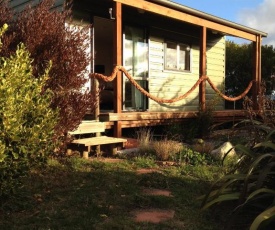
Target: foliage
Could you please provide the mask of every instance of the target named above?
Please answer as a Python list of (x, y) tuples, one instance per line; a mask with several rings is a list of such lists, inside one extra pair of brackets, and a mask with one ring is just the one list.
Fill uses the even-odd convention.
[(83, 88), (88, 78), (88, 71), (87, 66), (89, 66), (91, 58), (88, 54), (87, 50), (89, 46), (89, 27), (82, 26), (65, 26), (65, 24), (72, 25), (70, 4), (65, 5), (62, 11), (52, 10), (55, 0), (42, 0), (36, 7), (29, 5), (21, 12), (17, 13), (16, 17), (12, 19), (13, 12), (8, 6), (6, 0), (0, 0), (0, 27), (3, 22), (10, 24), (9, 29), (3, 38), (3, 48), (0, 55), (7, 57), (15, 52), (17, 44), (23, 42), (31, 55), (34, 75), (36, 78), (44, 72), (48, 65), (49, 61), (52, 61), (52, 66), (49, 72), (49, 78), (46, 83), (45, 89), (52, 89), (54, 96), (50, 106), (53, 108), (59, 108), (60, 114), (60, 118), (55, 129), (56, 136), (62, 136), (79, 125), (88, 108), (93, 109), (95, 106), (94, 96), (88, 92), (83, 92)]
[(177, 158), (176, 155), (179, 155), (183, 148), (183, 146), (180, 142), (168, 139), (166, 136), (161, 138), (161, 140), (155, 140), (153, 137), (153, 131), (150, 129), (143, 128), (139, 130), (138, 129), (137, 136), (139, 144), (138, 149), (139, 147), (139, 152), (143, 155), (145, 155), (150, 156), (162, 161), (173, 160)]
[(184, 124), (183, 130), (184, 134), (183, 135), (186, 140), (191, 140), (195, 138), (203, 138), (210, 134), (211, 128), (214, 122), (214, 118), (213, 113), (214, 112), (216, 108), (215, 108), (219, 100), (221, 100), (219, 96), (215, 94), (215, 96), (212, 100), (207, 101), (205, 110), (202, 110), (199, 106), (199, 111), (195, 119), (189, 121), (188, 123)]
[[(275, 138), (274, 101), (269, 97), (266, 96), (266, 86), (264, 81), (261, 85), (258, 97), (256, 102), (247, 97), (244, 100), (244, 108), (248, 118), (236, 124), (233, 128), (242, 128), (250, 136), (247, 140), (246, 144), (237, 144), (234, 149), (238, 154), (239, 159), (232, 169), (230, 173), (219, 180), (214, 184), (208, 194), (204, 198), (202, 205), (202, 209), (206, 209), (214, 205), (222, 203), (234, 202), (235, 206), (230, 220), (227, 229), (232, 229), (233, 224), (237, 225), (238, 220), (247, 221), (247, 225), (250, 225), (250, 230), (263, 229), (274, 229), (275, 217), (275, 187), (274, 183), (275, 179)], [(247, 218), (240, 217), (244, 213), (248, 214)], [(259, 110), (254, 110), (255, 103)], [(254, 209), (254, 213), (250, 212)]]
[(180, 162), (183, 162), (192, 165), (207, 165), (212, 164), (215, 162), (213, 158), (212, 158), (210, 154), (206, 153), (201, 153), (193, 150), (193, 149), (186, 147), (180, 152), (180, 153), (177, 157)]
[(215, 161), (208, 152), (210, 148), (213, 148), (213, 146), (209, 144), (210, 145), (201, 145), (205, 147), (200, 147), (200, 151), (205, 150), (204, 152), (200, 152), (196, 151), (189, 147), (184, 145), (178, 141), (167, 139), (169, 138), (165, 137), (160, 140), (154, 140), (153, 136), (153, 132), (149, 129), (141, 129), (138, 131), (139, 153), (144, 156), (151, 157), (155, 159), (163, 161), (174, 161), (178, 163), (186, 163), (192, 165), (206, 165), (214, 163)]
[[(226, 94), (236, 96), (243, 92), (253, 78), (253, 44), (237, 44), (232, 41), (226, 41), (226, 76), (225, 80), (226, 90)], [(261, 47), (262, 53), (262, 63), (261, 67), (262, 75), (262, 79), (266, 82), (267, 86), (267, 94), (270, 95), (274, 85), (273, 79), (271, 79), (271, 75), (274, 75), (275, 71), (275, 48), (271, 45), (264, 45)]]
[[(236, 219), (241, 210), (245, 207), (248, 206), (258, 210), (258, 214), (252, 223), (251, 229), (263, 229), (260, 227), (269, 224), (275, 217), (275, 213), (272, 211), (275, 207), (274, 199), (275, 201), (275, 188), (274, 184), (275, 176), (275, 152), (263, 153), (258, 151), (260, 146), (271, 146), (271, 142), (263, 142), (254, 147), (254, 151), (251, 151), (243, 146), (237, 146), (236, 149), (243, 152), (245, 154), (249, 154), (250, 161), (246, 161), (246, 167), (241, 163), (242, 167), (234, 174), (227, 175), (213, 185), (211, 191), (205, 197), (202, 204), (202, 209), (206, 209), (213, 205), (221, 202), (232, 201), (236, 201), (236, 207), (233, 213), (233, 219)], [(273, 150), (275, 150), (275, 146), (272, 146)]]
[(275, 87), (274, 77), (271, 76), (275, 74), (275, 47), (274, 47), (271, 45), (263, 45), (261, 51), (262, 53), (261, 58), (262, 56), (261, 64), (262, 62), (261, 71), (262, 78), (266, 83), (266, 89), (267, 95), (270, 95), (272, 90), (274, 90), (275, 88), (272, 87)]
[(183, 147), (183, 145), (177, 141), (169, 140), (166, 138), (162, 139), (164, 140), (156, 141), (152, 142), (152, 148), (156, 155), (159, 160), (163, 160), (165, 161), (171, 159), (177, 154), (178, 154), (182, 151)]
[(191, 146), (194, 151), (198, 152), (204, 154), (202, 153), (210, 154), (211, 152), (214, 148), (214, 144), (211, 142), (206, 142), (201, 139), (198, 139), (202, 141), (195, 143)]
[(152, 145), (153, 137), (153, 133), (151, 129), (146, 128), (142, 128), (137, 131), (137, 139), (139, 144), (138, 146), (140, 150), (140, 152), (147, 153), (152, 153), (153, 150)]
[(135, 156), (132, 160), (134, 163), (136, 167), (145, 168), (153, 168), (157, 166), (156, 163), (154, 156)]
[[(266, 87), (265, 82), (262, 82), (256, 102), (253, 102), (251, 98), (245, 97), (243, 104), (243, 106), (246, 112), (246, 115), (248, 119), (236, 124), (239, 125), (245, 125), (251, 136), (250, 147), (264, 140), (267, 134), (272, 131), (275, 127), (275, 115), (274, 111), (275, 105), (275, 101), (270, 98), (271, 97), (266, 96)], [(255, 104), (256, 103), (258, 110), (254, 110)]]
[(231, 41), (226, 41), (226, 73), (225, 84), (226, 88), (225, 90), (228, 95), (236, 96), (242, 93), (252, 79), (253, 70), (252, 65), (252, 44), (237, 44)]
[(24, 45), (20, 44), (14, 55), (7, 58), (1, 58), (0, 65), (0, 176), (0, 196), (7, 195), (16, 190), (20, 183), (20, 178), (22, 178), (34, 164), (38, 164), (44, 162), (47, 156), (54, 151), (54, 129), (57, 122), (57, 111), (52, 110), (49, 106), (52, 100), (53, 92), (48, 89), (44, 89), (47, 80), (50, 67), (47, 67), (44, 74), (36, 78), (33, 77), (32, 70), (32, 60)]
[(3, 27), (6, 23), (11, 21), (12, 19), (12, 15), (10, 10), (8, 6), (8, 2), (5, 0), (0, 0), (0, 27)]

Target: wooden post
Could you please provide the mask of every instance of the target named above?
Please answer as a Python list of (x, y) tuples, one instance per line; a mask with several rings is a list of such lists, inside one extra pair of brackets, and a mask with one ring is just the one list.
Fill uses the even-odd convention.
[[(91, 89), (93, 86), (93, 92), (95, 92), (95, 99), (96, 107), (94, 111), (94, 121), (95, 119), (98, 123), (99, 122), (100, 108), (100, 100), (98, 92), (99, 92), (99, 83), (97, 79), (95, 77), (92, 81), (92, 84)], [(95, 53), (95, 29), (93, 25), (92, 32), (92, 49), (91, 47), (92, 53), (92, 72), (95, 73), (95, 57), (94, 59)], [(82, 153), (84, 158), (88, 158), (89, 154), (89, 152), (87, 153), (86, 151)], [(97, 154), (101, 152), (99, 144), (97, 147), (96, 145), (96, 152)], [(98, 132), (95, 134), (97, 138), (98, 137), (102, 135), (100, 134), (102, 133)]]
[[(122, 4), (117, 2), (114, 2), (114, 14), (115, 19), (114, 40), (114, 64), (117, 65), (121, 66), (122, 64)], [(114, 82), (114, 112), (117, 113), (121, 113), (122, 109), (122, 73), (118, 72), (116, 78)], [(121, 126), (121, 122), (117, 120), (114, 124), (114, 136), (117, 137), (121, 137), (122, 133)]]
[[(200, 47), (200, 77), (202, 77), (206, 76), (206, 57), (207, 39), (207, 34), (206, 36), (207, 30), (205, 26), (201, 28)], [(206, 80), (202, 81), (199, 87), (199, 97), (200, 109), (203, 111), (205, 111), (206, 105)]]
[(255, 42), (253, 42), (253, 66), (253, 80), (255, 80), (252, 91), (253, 106), (255, 110), (259, 109), (259, 105), (260, 106), (257, 102), (260, 89), (261, 79), (261, 37), (262, 36), (258, 35)]

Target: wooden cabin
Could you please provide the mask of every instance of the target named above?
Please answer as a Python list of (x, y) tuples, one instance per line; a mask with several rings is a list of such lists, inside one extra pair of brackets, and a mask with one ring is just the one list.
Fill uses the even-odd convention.
[[(109, 77), (116, 66), (124, 66), (116, 73), (113, 81), (104, 83), (104, 90), (100, 93), (99, 106), (92, 118), (105, 122), (108, 129), (113, 129), (115, 137), (120, 137), (124, 128), (149, 126), (173, 123), (196, 116), (197, 112), (206, 108), (207, 102), (215, 98), (223, 91), (225, 82), (225, 36), (232, 36), (242, 38), (252, 42), (254, 48), (253, 85), (251, 89), (254, 98), (256, 98), (261, 78), (261, 42), (266, 33), (231, 22), (168, 0), (73, 0), (73, 12), (75, 21), (92, 24), (91, 39), (91, 51), (93, 58), (91, 65), (91, 72)], [(243, 111), (231, 110), (225, 110), (225, 99), (221, 98), (216, 104), (215, 117), (220, 120), (244, 115)], [(12, 6), (18, 11), (31, 1), (23, 0), (10, 0)], [(92, 90), (96, 80), (92, 78), (87, 86)], [(56, 0), (56, 8), (62, 7), (64, 0)], [(138, 85), (139, 89), (133, 83), (130, 78)], [(144, 89), (141, 93), (140, 88)]]

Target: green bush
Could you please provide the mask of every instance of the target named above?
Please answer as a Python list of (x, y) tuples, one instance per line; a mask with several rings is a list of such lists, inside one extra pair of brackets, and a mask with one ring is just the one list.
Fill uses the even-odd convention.
[[(275, 154), (275, 138), (274, 140), (275, 129), (265, 136), (267, 137), (263, 141), (258, 143), (253, 146), (247, 145), (236, 145), (235, 149), (239, 156), (239, 159), (233, 171), (216, 182), (212, 187), (208, 194), (204, 196), (202, 204), (202, 209), (206, 209), (214, 205), (222, 203), (229, 203), (234, 204), (234, 208), (226, 229), (233, 229), (233, 225), (238, 228), (238, 221), (241, 221), (243, 226), (245, 224), (250, 225), (250, 230), (270, 229), (274, 229), (275, 225)], [(257, 126), (263, 131), (264, 124), (257, 122)], [(243, 218), (244, 213), (250, 217), (244, 220)]]
[(2, 37), (3, 46), (0, 52), (0, 56), (7, 57), (13, 55), (19, 43), (23, 43), (26, 47), (32, 58), (33, 76), (38, 77), (44, 73), (50, 60), (53, 62), (48, 74), (49, 78), (44, 86), (54, 92), (50, 107), (53, 108), (58, 108), (62, 117), (55, 127), (55, 132), (56, 136), (63, 137), (63, 141), (60, 143), (59, 150), (60, 154), (64, 153), (66, 149), (66, 145), (70, 138), (65, 135), (70, 131), (76, 129), (81, 122), (87, 111), (92, 111), (96, 108), (98, 92), (91, 93), (87, 91), (84, 92), (85, 86), (89, 78), (89, 72), (87, 67), (91, 64), (92, 58), (88, 52), (90, 41), (90, 26), (85, 26), (81, 23), (74, 26), (75, 22), (72, 21), (71, 1), (66, 1), (62, 10), (57, 10), (55, 7), (56, 0), (27, 1), (21, 12), (14, 12), (8, 0), (0, 0), (0, 27), (5, 23), (9, 24), (9, 29)]
[(175, 156), (179, 159), (177, 159), (175, 160), (186, 163), (190, 165), (207, 165), (215, 163), (214, 159), (209, 154), (205, 153), (201, 153), (187, 147), (186, 147), (180, 152), (181, 153)]
[[(44, 162), (48, 154), (52, 153), (55, 147), (53, 140), (55, 126), (57, 122), (57, 118), (58, 111), (51, 110), (50, 106), (53, 94), (50, 90), (43, 90), (48, 78), (48, 72), (50, 68), (47, 68), (46, 73), (38, 78), (34, 78), (32, 72), (32, 60), (24, 45), (20, 43), (14, 55), (7, 58), (1, 58), (0, 61), (0, 195), (6, 195), (15, 190), (18, 185), (22, 176), (26, 175), (30, 167), (41, 162)], [(6, 24), (0, 32), (0, 37), (7, 27)]]

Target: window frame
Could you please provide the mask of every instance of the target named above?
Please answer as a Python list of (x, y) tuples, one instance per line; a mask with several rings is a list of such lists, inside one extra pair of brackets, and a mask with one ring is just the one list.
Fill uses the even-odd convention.
[[(191, 72), (191, 47), (190, 45), (185, 43), (168, 40), (167, 39), (164, 43), (164, 70), (167, 71), (187, 72)], [(176, 55), (176, 60), (173, 60), (174, 63), (172, 65), (174, 66), (170, 67), (168, 65), (168, 61), (169, 63), (168, 57), (169, 59), (168, 49), (168, 45), (175, 46), (176, 46), (176, 50), (172, 52), (174, 52), (176, 51), (175, 57)], [(181, 62), (181, 51), (183, 50), (185, 51), (184, 62), (185, 63)], [(182, 66), (184, 63), (184, 68), (181, 68), (181, 64)], [(184, 49), (181, 49), (181, 47), (184, 47)], [(188, 55), (186, 58), (186, 54)], [(185, 67), (189, 66), (188, 67), (188, 68)]]

